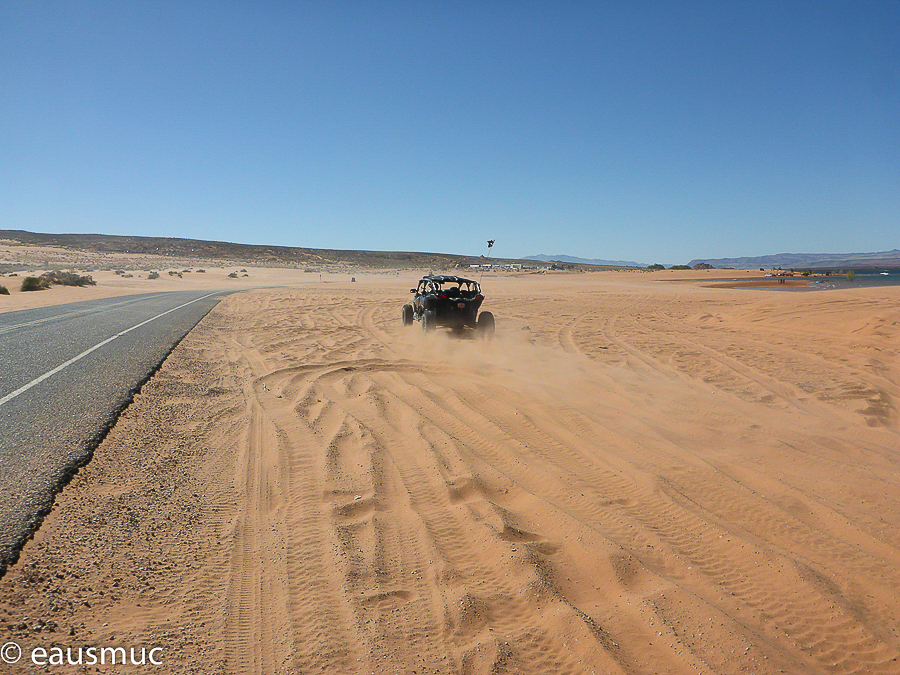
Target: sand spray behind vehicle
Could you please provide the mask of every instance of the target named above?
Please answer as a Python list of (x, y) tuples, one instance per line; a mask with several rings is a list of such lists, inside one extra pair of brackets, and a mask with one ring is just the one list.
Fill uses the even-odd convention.
[(580, 398), (585, 387), (596, 390), (596, 378), (592, 375), (597, 365), (584, 355), (570, 353), (556, 346), (544, 344), (534, 338), (530, 331), (519, 326), (504, 329), (500, 327), (492, 340), (482, 340), (472, 334), (461, 336), (444, 330), (426, 334), (421, 331), (398, 331), (397, 339), (402, 341), (405, 357), (422, 364), (426, 368), (428, 363), (434, 364), (434, 371), (445, 371), (467, 379), (474, 385), (480, 381), (503, 381), (513, 385), (518, 394), (533, 394), (537, 400), (547, 400), (548, 393), (552, 393), (562, 401), (571, 397)]

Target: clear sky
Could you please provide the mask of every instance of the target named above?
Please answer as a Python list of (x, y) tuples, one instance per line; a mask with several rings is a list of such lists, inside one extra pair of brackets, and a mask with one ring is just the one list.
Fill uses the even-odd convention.
[(793, 252), (861, 252), (900, 248), (900, 2), (626, 0), (586, 2), (395, 1), (371, 2), (36, 1), (0, 3), (0, 229), (168, 236), (324, 248), (486, 253), (486, 239), (495, 239), (498, 258), (545, 254), (675, 264), (693, 259)]

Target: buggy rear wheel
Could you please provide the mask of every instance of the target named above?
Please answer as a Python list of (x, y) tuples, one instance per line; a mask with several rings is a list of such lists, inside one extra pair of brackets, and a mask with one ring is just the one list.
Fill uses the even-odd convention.
[(422, 323), (424, 332), (433, 332), (435, 329), (437, 324), (436, 321), (436, 312), (433, 310), (426, 310), (423, 315)]
[(495, 322), (493, 314), (488, 311), (480, 313), (477, 320), (477, 325), (476, 327), (481, 337), (485, 338), (489, 338), (493, 336), (495, 331)]

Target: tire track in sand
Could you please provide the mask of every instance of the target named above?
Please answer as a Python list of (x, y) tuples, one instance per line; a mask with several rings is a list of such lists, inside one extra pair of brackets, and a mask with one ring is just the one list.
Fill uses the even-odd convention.
[[(722, 477), (730, 459), (704, 454), (697, 443), (715, 441), (716, 427), (730, 413), (684, 377), (633, 346), (616, 344), (634, 360), (610, 369), (585, 357), (580, 341), (604, 316), (581, 317), (555, 333), (562, 351), (505, 340), (501, 327), (496, 346), (400, 331), (393, 313), (368, 293), (344, 307), (344, 298), (311, 297), (291, 335), (292, 296), (282, 291), (266, 299), (266, 324), (279, 324), (278, 346), (259, 344), (251, 326), (236, 358), (248, 361), (248, 453), (241, 460), (246, 509), (272, 510), (268, 518), (238, 520), (247, 531), (233, 555), (229, 634), (261, 636), (256, 650), (230, 650), (228, 662), (260, 672), (270, 665), (358, 672), (418, 671), (449, 673), (527, 672), (718, 673), (742, 672), (891, 673), (898, 650), (890, 632), (878, 628), (877, 611), (826, 574), (894, 575), (882, 560), (894, 551), (860, 537), (850, 522), (837, 520), (826, 509), (798, 518), (797, 489), (768, 500)], [(656, 390), (672, 396), (683, 419), (675, 429), (660, 424), (641, 408), (661, 409)], [(267, 605), (264, 617), (247, 610), (268, 588), (286, 598)], [(241, 581), (240, 570), (258, 563), (270, 580)], [(801, 556), (799, 552), (831, 547), (838, 556)], [(725, 514), (735, 503), (748, 517), (734, 521)], [(280, 539), (264, 532), (266, 524), (281, 532)], [(271, 552), (284, 545), (283, 561)]]
[(253, 346), (236, 344), (229, 358), (235, 363), (244, 363), (245, 396), (248, 402), (248, 428), (244, 452), (237, 454), (235, 483), (239, 496), (230, 571), (227, 577), (225, 636), (228, 672), (264, 673), (315, 670), (349, 672), (357, 665), (347, 615), (341, 611), (340, 595), (330, 583), (322, 563), (329, 550), (321, 529), (321, 465), (314, 453), (305, 452), (297, 440), (298, 427), (288, 410), (275, 404), (259, 376), (266, 372), (265, 360)]

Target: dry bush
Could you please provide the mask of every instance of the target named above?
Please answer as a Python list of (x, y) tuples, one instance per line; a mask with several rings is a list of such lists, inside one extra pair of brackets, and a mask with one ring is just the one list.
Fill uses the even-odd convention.
[(32, 291), (44, 290), (49, 288), (49, 283), (42, 278), (28, 276), (23, 279), (21, 287), (21, 291), (25, 292)]
[(81, 276), (72, 272), (62, 272), (58, 270), (42, 274), (40, 278), (46, 281), (47, 287), (52, 284), (70, 286), (75, 286), (82, 287), (97, 284), (90, 275)]

